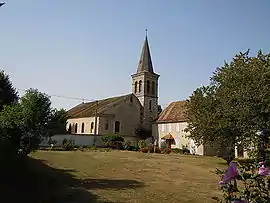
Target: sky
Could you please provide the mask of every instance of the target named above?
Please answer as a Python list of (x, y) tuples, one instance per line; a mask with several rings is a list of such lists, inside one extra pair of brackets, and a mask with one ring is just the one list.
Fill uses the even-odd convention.
[[(225, 61), (230, 61), (238, 52), (250, 49), (253, 56), (260, 49), (264, 52), (270, 52), (270, 0), (264, 0), (172, 0), (76, 0), (7, 0), (7, 4), (0, 8), (0, 68), (10, 75), (11, 80), (22, 96), (24, 89), (35, 88), (50, 95), (54, 107), (68, 109), (83, 101), (106, 98), (131, 93), (131, 75), (136, 72), (141, 51), (145, 36), (145, 29), (148, 28), (148, 36), (154, 69), (156, 73), (160, 74), (159, 85), (159, 103), (165, 108), (170, 102), (187, 99), (197, 87), (208, 84), (209, 80), (216, 68), (222, 66)], [(66, 96), (79, 99), (60, 98), (52, 95)]]

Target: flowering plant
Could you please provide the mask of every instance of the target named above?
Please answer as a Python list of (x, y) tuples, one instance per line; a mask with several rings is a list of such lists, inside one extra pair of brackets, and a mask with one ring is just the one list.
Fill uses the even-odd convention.
[(219, 183), (221, 187), (223, 194), (223, 200), (216, 197), (212, 198), (221, 203), (270, 203), (270, 167), (266, 166), (265, 162), (255, 163), (257, 162), (241, 164), (238, 162), (231, 162), (226, 170), (224, 171), (217, 169), (216, 174), (220, 175), (221, 179)]

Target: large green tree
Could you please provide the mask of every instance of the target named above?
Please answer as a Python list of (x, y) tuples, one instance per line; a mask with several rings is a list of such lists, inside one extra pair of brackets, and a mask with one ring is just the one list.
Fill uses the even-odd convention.
[(6, 151), (5, 149), (9, 149), (10, 153), (8, 154), (12, 154), (20, 152), (25, 155), (32, 151), (32, 150), (37, 149), (42, 140), (53, 135), (57, 133), (61, 133), (65, 131), (67, 118), (65, 110), (62, 109), (58, 110), (52, 108), (50, 99), (48, 95), (42, 93), (35, 89), (29, 89), (21, 99), (18, 103), (6, 106), (4, 108), (0, 113), (0, 147), (3, 146), (5, 147), (0, 148)]
[[(270, 123), (270, 55), (260, 52), (254, 57), (249, 56), (249, 51), (237, 54), (230, 63), (226, 63), (221, 67), (216, 70), (210, 80), (210, 85), (196, 89), (190, 97), (187, 104), (188, 114), (190, 121), (187, 129), (190, 133), (190, 137), (196, 140), (197, 143), (218, 143), (222, 145), (231, 146), (235, 144), (247, 148), (262, 143), (261, 146), (268, 142), (269, 137)], [(263, 131), (264, 135), (255, 135), (259, 131)]]
[(15, 88), (14, 88), (10, 79), (8, 75), (2, 70), (0, 72), (0, 111), (2, 110), (4, 105), (9, 105), (17, 102), (18, 100), (18, 95)]

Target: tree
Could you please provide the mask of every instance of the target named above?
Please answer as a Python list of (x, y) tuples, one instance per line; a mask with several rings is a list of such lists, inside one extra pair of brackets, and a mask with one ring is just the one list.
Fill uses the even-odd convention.
[(50, 122), (49, 129), (51, 132), (50, 131), (50, 136), (57, 134), (66, 134), (68, 133), (67, 128), (66, 130), (68, 116), (66, 110), (64, 109), (53, 109), (52, 114), (52, 116)]
[(21, 107), (19, 104), (16, 104), (12, 105), (4, 106), (3, 110), (0, 113), (0, 154), (1, 158), (9, 158), (17, 154), (20, 148), (21, 137), (22, 135), (22, 129), (19, 127), (22, 126), (22, 114)]
[(161, 105), (158, 105), (158, 115), (160, 115), (162, 111), (162, 109)]
[[(208, 86), (198, 88), (191, 95), (187, 104), (188, 114), (190, 121), (187, 129), (190, 133), (190, 137), (196, 140), (197, 143), (207, 142), (210, 143), (217, 142), (220, 144), (229, 146), (240, 145), (245, 148), (256, 145), (260, 142), (266, 143), (269, 138), (270, 120), (270, 55), (259, 51), (256, 57), (250, 57), (248, 52), (237, 54), (230, 63), (226, 63), (221, 68), (217, 68), (212, 77)], [(255, 135), (256, 131), (264, 131), (264, 137)]]
[(151, 137), (152, 136), (152, 132), (151, 130), (146, 128), (142, 125), (140, 125), (135, 129), (135, 133), (139, 138), (144, 140)]
[(3, 72), (5, 71), (0, 71), (0, 111), (2, 110), (4, 105), (9, 105), (17, 102), (18, 100), (18, 95), (10, 80), (8, 75)]
[(32, 150), (37, 148), (43, 139), (52, 135), (52, 131), (50, 130), (51, 122), (54, 117), (53, 110), (51, 107), (51, 102), (49, 96), (43, 93), (42, 93), (35, 89), (29, 89), (21, 99), (20, 103), (22, 111), (23, 117), (23, 126), (22, 124), (23, 131), (23, 135), (21, 139), (21, 146), (24, 150), (25, 154), (28, 154)]

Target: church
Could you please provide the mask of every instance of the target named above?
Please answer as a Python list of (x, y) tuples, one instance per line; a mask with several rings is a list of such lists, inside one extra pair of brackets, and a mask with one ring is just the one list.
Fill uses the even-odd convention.
[(134, 130), (139, 126), (143, 126), (148, 129), (151, 129), (152, 121), (158, 118), (158, 83), (159, 75), (154, 72), (150, 51), (147, 35), (146, 35), (136, 73), (131, 75), (132, 81), (132, 93), (126, 95), (104, 99), (86, 103), (82, 103), (70, 109), (68, 113), (69, 118), (67, 122), (67, 127), (71, 134), (88, 135), (95, 134), (95, 135), (118, 134), (124, 137), (124, 139), (133, 142), (139, 139)]

